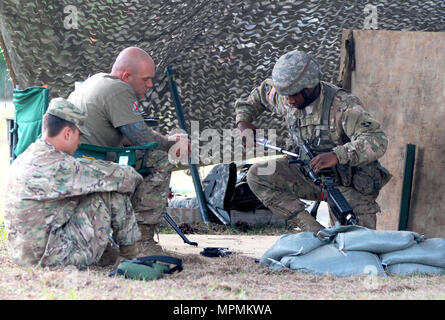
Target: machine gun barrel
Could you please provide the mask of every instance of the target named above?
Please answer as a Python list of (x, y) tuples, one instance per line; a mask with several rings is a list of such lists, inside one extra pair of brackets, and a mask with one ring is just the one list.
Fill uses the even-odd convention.
[[(297, 163), (300, 158), (298, 154), (285, 150), (276, 146), (271, 145), (268, 140), (260, 138), (257, 138), (256, 141), (257, 144), (269, 148), (297, 159)], [(321, 184), (321, 180), (315, 172), (309, 167), (308, 171), (307, 172), (309, 176), (316, 185), (320, 185)], [(307, 149), (303, 151), (310, 157), (311, 161), (315, 156), (308, 146), (304, 144), (302, 147)]]
[(271, 145), (267, 139), (259, 138), (258, 137), (255, 141), (256, 144), (266, 147), (266, 148), (274, 150), (279, 152), (290, 156), (295, 158), (299, 159), (299, 155), (283, 149), (273, 145)]

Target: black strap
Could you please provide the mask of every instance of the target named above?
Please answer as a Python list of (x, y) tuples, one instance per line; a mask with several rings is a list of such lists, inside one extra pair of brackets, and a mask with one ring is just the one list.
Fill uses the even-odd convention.
[[(323, 83), (325, 95), (325, 98), (323, 102), (322, 109), (321, 125), (324, 125), (326, 122), (328, 126), (328, 131), (329, 129), (329, 123), (331, 108), (335, 97), (339, 91), (347, 91), (342, 88), (337, 87), (326, 83)], [(342, 140), (344, 144), (350, 142), (350, 141), (349, 137), (345, 136), (344, 137), (342, 133)]]

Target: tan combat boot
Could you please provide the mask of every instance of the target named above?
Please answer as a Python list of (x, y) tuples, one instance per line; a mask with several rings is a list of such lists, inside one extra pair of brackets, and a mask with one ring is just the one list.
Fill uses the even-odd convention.
[(141, 233), (141, 237), (136, 244), (138, 248), (138, 256), (165, 255), (167, 254), (158, 243), (154, 240), (155, 230), (156, 225), (150, 224), (151, 225), (145, 224), (139, 224), (139, 229)]
[(116, 269), (120, 263), (124, 260), (130, 260), (134, 259), (138, 257), (138, 250), (137, 243), (130, 245), (120, 245), (119, 248), (119, 255), (115, 261), (114, 266), (113, 264), (113, 269)]
[(119, 255), (122, 260), (131, 260), (136, 258), (139, 256), (138, 252), (137, 243), (130, 245), (120, 245), (119, 250)]
[(115, 247), (111, 246), (111, 244), (107, 242), (107, 246), (101, 257), (97, 263), (95, 265), (99, 266), (100, 267), (105, 267), (110, 265), (114, 265), (119, 255), (119, 249)]
[(293, 217), (286, 221), (291, 225), (291, 226), (300, 228), (302, 232), (312, 232), (317, 233), (319, 230), (324, 229), (324, 226), (322, 225), (307, 212), (303, 211), (299, 213), (294, 217)]

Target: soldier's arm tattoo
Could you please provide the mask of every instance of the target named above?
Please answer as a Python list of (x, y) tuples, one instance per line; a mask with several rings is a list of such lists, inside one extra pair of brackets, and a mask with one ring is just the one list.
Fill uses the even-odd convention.
[(151, 139), (150, 135), (151, 135), (149, 130), (146, 124), (142, 121), (138, 122), (137, 122), (122, 126), (118, 127), (118, 128), (123, 135), (130, 141), (132, 145), (140, 145), (148, 143)]

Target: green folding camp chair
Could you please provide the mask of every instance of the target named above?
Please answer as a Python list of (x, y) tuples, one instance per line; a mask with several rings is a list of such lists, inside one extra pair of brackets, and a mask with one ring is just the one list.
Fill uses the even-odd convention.
[[(23, 90), (14, 89), (13, 94), (13, 102), (15, 106), (14, 118), (13, 123), (7, 124), (11, 129), (9, 130), (10, 138), (10, 160), (11, 162), (24, 151), (31, 144), (41, 136), (42, 124), (42, 119), (49, 105), (49, 89), (42, 87), (30, 87)], [(136, 163), (136, 151), (140, 150), (144, 151), (144, 156), (140, 168), (136, 170), (143, 176), (149, 175), (150, 170), (145, 166), (149, 150), (157, 147), (157, 142), (151, 142), (140, 146), (118, 147), (105, 147), (97, 145), (87, 144), (82, 143), (74, 156), (80, 158), (80, 157), (94, 159), (106, 160), (108, 152), (116, 154), (115, 158), (118, 163), (122, 165), (126, 165), (135, 167)], [(157, 123), (154, 121), (145, 121), (152, 125)]]
[(42, 125), (42, 118), (48, 108), (49, 100), (49, 89), (42, 87), (30, 87), (24, 90), (13, 89), (13, 102), (15, 106), (14, 116), (14, 120), (8, 124), (9, 129), (10, 157), (11, 162), (24, 151), (32, 143), (40, 136)]
[[(11, 123), (11, 119), (7, 119), (8, 123), (10, 138), (10, 156), (11, 162), (24, 151), (31, 144), (41, 136), (42, 119), (49, 105), (49, 89), (42, 87), (31, 87), (24, 90), (14, 90), (13, 100), (15, 107), (14, 121)], [(146, 144), (138, 146), (118, 147), (107, 147), (83, 143), (79, 146), (73, 157), (103, 160), (109, 159), (108, 153), (115, 153), (114, 161), (120, 164), (134, 167), (141, 176), (146, 176), (150, 173), (150, 169), (146, 165), (150, 149), (154, 149), (159, 145), (155, 142), (151, 142)], [(166, 211), (162, 215), (165, 219), (186, 243), (192, 245), (197, 246), (197, 242), (192, 242), (188, 240)], [(157, 126), (160, 120), (156, 118), (145, 118), (145, 123), (150, 126)], [(139, 166), (136, 155), (136, 151), (143, 151), (144, 153)]]

